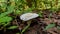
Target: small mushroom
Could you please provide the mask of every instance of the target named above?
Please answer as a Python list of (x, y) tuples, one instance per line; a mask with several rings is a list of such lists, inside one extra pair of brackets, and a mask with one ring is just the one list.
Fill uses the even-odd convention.
[(37, 18), (39, 15), (35, 13), (27, 13), (20, 16), (21, 21), (22, 20), (25, 21), (27, 21), (27, 25), (28, 24), (22, 31), (22, 33), (30, 26), (31, 22), (31, 21), (33, 18)]
[(34, 13), (27, 13), (20, 16), (20, 18), (21, 20), (26, 21), (30, 20), (39, 16), (38, 14)]

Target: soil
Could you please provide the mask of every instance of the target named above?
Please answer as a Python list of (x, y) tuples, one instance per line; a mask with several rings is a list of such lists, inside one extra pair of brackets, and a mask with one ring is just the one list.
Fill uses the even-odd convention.
[[(38, 17), (32, 20), (32, 22), (30, 26), (24, 33), (24, 34), (60, 34), (60, 30), (57, 29), (57, 26), (60, 26), (60, 11), (58, 11), (55, 13), (55, 12), (51, 13), (50, 12), (45, 10), (43, 11), (43, 17)], [(26, 22), (22, 23), (22, 21), (19, 19), (19, 16), (18, 17), (16, 17), (16, 19), (13, 20), (11, 24), (14, 25), (18, 24), (19, 28), (13, 30), (6, 30), (6, 32), (3, 32), (3, 30), (1, 31), (2, 34), (16, 34), (17, 32), (20, 32), (19, 29), (22, 30), (27, 24)], [(45, 31), (44, 31), (44, 29), (46, 26), (49, 25), (50, 23), (55, 23), (56, 25), (56, 26)], [(52, 14), (50, 15), (50, 14)], [(50, 17), (49, 17), (50, 16)]]

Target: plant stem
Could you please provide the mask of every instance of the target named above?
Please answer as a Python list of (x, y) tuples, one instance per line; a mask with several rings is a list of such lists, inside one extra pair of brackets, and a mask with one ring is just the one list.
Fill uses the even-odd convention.
[(31, 23), (31, 20), (27, 22), (29, 24), (22, 30), (21, 34), (23, 34), (29, 27)]

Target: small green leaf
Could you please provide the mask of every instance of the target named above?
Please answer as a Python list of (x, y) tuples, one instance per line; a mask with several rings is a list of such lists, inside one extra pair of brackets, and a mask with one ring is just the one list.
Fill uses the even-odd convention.
[(0, 23), (2, 22), (5, 23), (3, 22), (8, 22), (12, 20), (12, 18), (7, 16), (0, 18)]
[(11, 26), (7, 29), (14, 29), (18, 28), (18, 26)]
[(33, 12), (31, 11), (35, 8), (29, 8), (25, 10), (24, 13)]
[(15, 34), (19, 34), (21, 33), (17, 33)]
[(0, 0), (0, 2), (7, 2), (7, 0)]
[(17, 10), (13, 13), (17, 15), (18, 15), (22, 13), (22, 11), (18, 10)]
[(44, 30), (47, 30), (54, 27), (56, 25), (54, 24), (50, 24), (47, 26), (46, 27)]
[(2, 13), (0, 14), (0, 18), (1, 18), (13, 12), (14, 8), (13, 6), (8, 6), (7, 8), (7, 12)]
[(43, 14), (41, 10), (39, 13), (38, 13), (40, 17), (43, 17)]
[(60, 30), (60, 27), (58, 25), (57, 28), (58, 29)]
[(3, 24), (3, 27), (8, 26), (6, 25), (10, 25), (10, 22), (6, 22), (8, 23)]

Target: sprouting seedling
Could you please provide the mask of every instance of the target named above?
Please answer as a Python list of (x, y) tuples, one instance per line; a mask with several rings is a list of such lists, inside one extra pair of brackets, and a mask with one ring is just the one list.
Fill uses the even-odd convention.
[(27, 25), (28, 24), (22, 31), (22, 33), (30, 26), (31, 22), (31, 21), (33, 18), (37, 18), (39, 15), (35, 13), (27, 13), (20, 16), (21, 21), (22, 20), (25, 21), (27, 21)]

